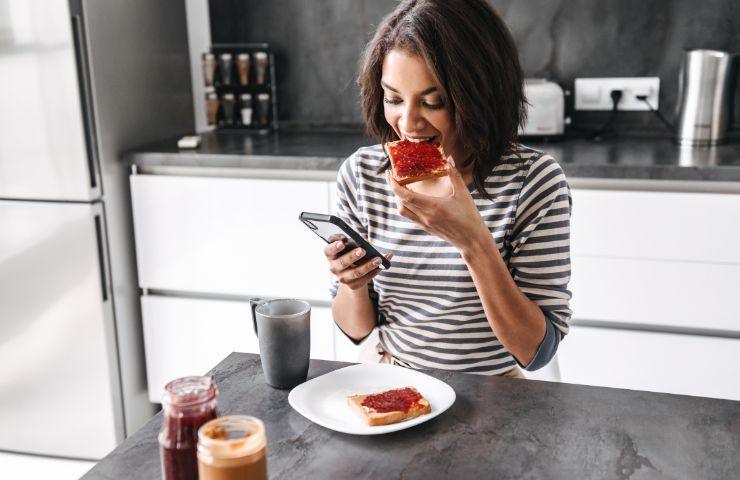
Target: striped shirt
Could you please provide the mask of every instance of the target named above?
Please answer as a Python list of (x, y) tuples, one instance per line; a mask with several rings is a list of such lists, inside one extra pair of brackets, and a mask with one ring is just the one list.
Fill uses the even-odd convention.
[[(338, 215), (380, 251), (394, 253), (391, 268), (377, 275), (368, 287), (377, 312), (380, 345), (399, 363), (414, 368), (435, 368), (490, 375), (506, 373), (518, 363), (498, 340), (487, 320), (479, 295), (466, 265), (456, 247), (422, 229), (410, 220), (398, 215), (395, 197), (383, 174), (378, 172), (386, 157), (381, 145), (361, 148), (342, 163), (337, 177)], [(471, 183), (468, 187), (481, 215), (492, 235), (515, 283), (525, 295), (542, 309), (546, 320), (547, 333), (534, 360), (526, 368), (537, 369), (551, 360), (559, 342), (568, 331), (570, 291), (566, 288), (570, 277), (569, 229), (571, 203), (570, 190), (562, 169), (552, 156), (519, 144), (516, 151), (498, 161), (483, 183), (493, 200), (485, 199)], [(331, 287), (332, 298), (336, 296), (339, 281), (335, 278)]]

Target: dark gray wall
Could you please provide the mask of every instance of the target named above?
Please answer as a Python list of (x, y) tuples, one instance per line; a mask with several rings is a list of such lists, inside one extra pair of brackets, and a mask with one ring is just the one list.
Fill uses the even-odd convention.
[[(572, 89), (574, 78), (588, 76), (657, 76), (661, 78), (660, 110), (671, 120), (675, 106), (680, 60), (684, 48), (712, 48), (740, 52), (740, 1), (730, 0), (493, 0), (492, 3), (510, 26), (519, 49), (526, 76), (551, 78), (567, 89)], [(264, 41), (272, 44), (277, 56), (279, 118), (284, 124), (325, 126), (330, 125), (359, 126), (361, 121), (355, 77), (360, 52), (382, 17), (396, 7), (396, 0), (210, 0), (212, 39), (214, 43), (251, 42)], [(615, 124), (620, 130), (636, 132), (662, 132), (662, 126), (651, 113), (621, 113)], [(608, 113), (580, 113), (573, 114), (575, 124), (596, 125), (603, 122)], [(735, 117), (740, 111), (740, 102), (736, 98)]]

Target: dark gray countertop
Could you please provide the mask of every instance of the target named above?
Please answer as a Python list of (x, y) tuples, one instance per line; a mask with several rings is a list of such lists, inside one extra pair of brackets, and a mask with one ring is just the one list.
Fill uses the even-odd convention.
[[(250, 414), (262, 419), (266, 426), (269, 477), (274, 478), (341, 479), (528, 478), (569, 479), (740, 478), (740, 402), (616, 389), (472, 375), (440, 371), (428, 372), (453, 387), (458, 397), (450, 410), (432, 420), (399, 432), (374, 436), (356, 436), (338, 433), (308, 421), (288, 405), (288, 391), (272, 389), (264, 383), (258, 355), (233, 353), (212, 370), (220, 390), (219, 414)], [(135, 478), (140, 480), (161, 478), (157, 436), (162, 417), (159, 413), (94, 467), (83, 479)], [(311, 361), (309, 379), (348, 364), (337, 362)]]
[[(282, 131), (264, 136), (235, 132), (214, 132), (202, 134), (202, 145), (196, 150), (178, 150), (173, 139), (142, 148), (127, 155), (127, 160), (145, 169), (161, 167), (208, 167), (214, 169), (255, 169), (313, 171), (324, 172), (327, 179), (332, 178), (343, 160), (361, 146), (378, 143), (362, 134), (352, 132)], [(620, 137), (599, 141), (580, 139), (567, 139), (547, 143), (524, 141), (524, 144), (550, 153), (560, 162), (569, 178), (724, 182), (740, 182), (740, 141), (710, 148), (683, 148), (673, 144), (669, 138), (626, 138)]]

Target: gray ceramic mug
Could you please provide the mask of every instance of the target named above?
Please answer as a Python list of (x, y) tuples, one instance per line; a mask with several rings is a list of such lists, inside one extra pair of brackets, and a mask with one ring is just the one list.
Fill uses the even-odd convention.
[(291, 388), (305, 381), (308, 373), (310, 353), (310, 306), (306, 301), (291, 299), (281, 299), (267, 300), (259, 298), (250, 299), (254, 329), (259, 341), (261, 363), (266, 381), (272, 387), (283, 389)]

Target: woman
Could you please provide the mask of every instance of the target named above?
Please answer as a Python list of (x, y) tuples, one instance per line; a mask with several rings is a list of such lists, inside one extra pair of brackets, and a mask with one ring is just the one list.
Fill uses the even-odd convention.
[(452, 168), (452, 175), (401, 186), (388, 174), (389, 162), (382, 145), (363, 147), (345, 161), (338, 174), (338, 214), (379, 249), (393, 253), (390, 270), (378, 270), (378, 261), (357, 265), (364, 254), (360, 249), (341, 255), (342, 241), (329, 244), (324, 251), (335, 279), (332, 290), (334, 321), (357, 344), (377, 328), (379, 343), (374, 345), (380, 360), (413, 368), (437, 368), (491, 375), (523, 376), (517, 365), (533, 371), (548, 363), (568, 329), (570, 292), (566, 289), (570, 274), (569, 245), (570, 192), (561, 168), (549, 155), (517, 144), (517, 131), (526, 114), (522, 74), (513, 40), (503, 21), (484, 0), (406, 0), (384, 19), (364, 53), (359, 74), (363, 114), (369, 133), (385, 142), (400, 139), (441, 141)]

